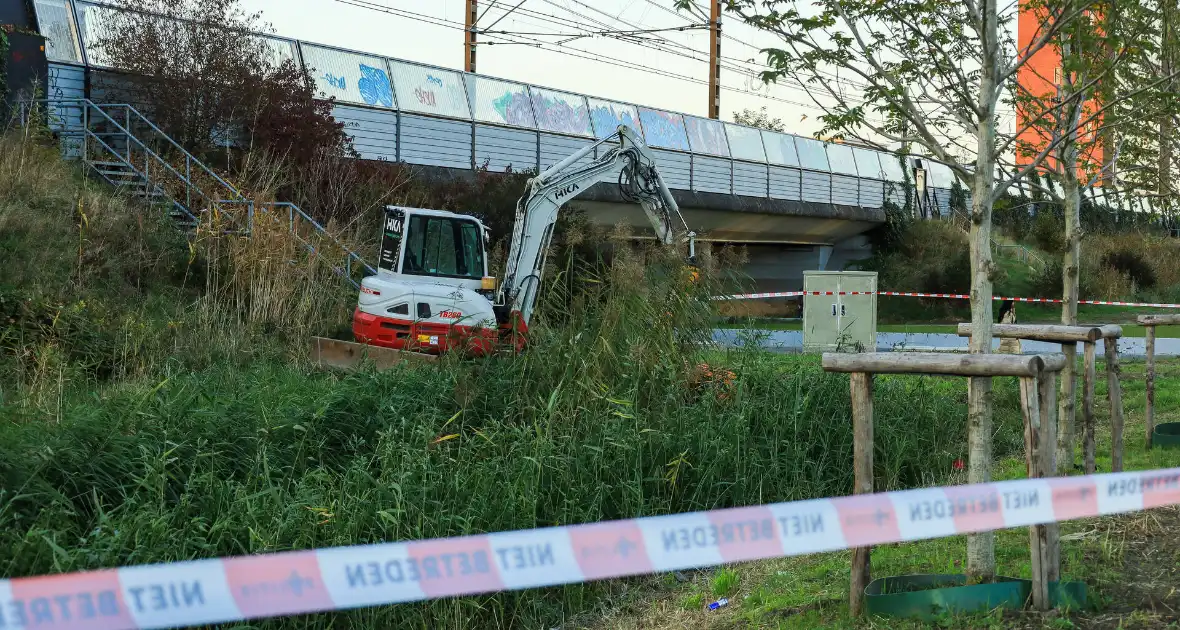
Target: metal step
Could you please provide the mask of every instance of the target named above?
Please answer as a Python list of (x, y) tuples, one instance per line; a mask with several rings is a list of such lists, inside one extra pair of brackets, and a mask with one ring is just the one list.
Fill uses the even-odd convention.
[(126, 177), (140, 179), (142, 178), (137, 172), (126, 170), (121, 171), (113, 170), (96, 170), (100, 174), (109, 177), (114, 177), (121, 178)]

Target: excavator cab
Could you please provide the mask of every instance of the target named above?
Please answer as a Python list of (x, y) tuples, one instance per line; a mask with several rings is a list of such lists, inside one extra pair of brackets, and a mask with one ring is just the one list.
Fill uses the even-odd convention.
[(473, 217), (442, 211), (388, 207), (386, 213), (379, 262), (379, 273), (386, 272), (392, 275), (445, 278), (462, 281), (471, 280), (478, 281), (481, 288), (487, 273), (486, 246), (486, 230), (481, 222)]
[(353, 326), (354, 336), (363, 343), (399, 349), (409, 348), (429, 352), (440, 352), (461, 341), (466, 344), (472, 336), (481, 337), (483, 328), (496, 328), (490, 300), (496, 281), (487, 275), (487, 230), (476, 217), (444, 211), (390, 206), (385, 210), (377, 274), (363, 279)]

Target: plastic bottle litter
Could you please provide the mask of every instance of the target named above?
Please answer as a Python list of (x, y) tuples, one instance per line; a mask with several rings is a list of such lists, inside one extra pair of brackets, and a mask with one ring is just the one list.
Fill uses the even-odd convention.
[(722, 598), (708, 605), (708, 610), (716, 610), (723, 607), (727, 606), (730, 601), (726, 598)]

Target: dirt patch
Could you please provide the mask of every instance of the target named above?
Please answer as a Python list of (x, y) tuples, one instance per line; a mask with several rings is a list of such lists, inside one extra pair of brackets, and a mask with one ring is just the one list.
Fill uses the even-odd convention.
[(1060, 613), (1015, 612), (1005, 615), (1005, 627), (1017, 629), (1047, 628), (1077, 628), (1089, 630), (1177, 628), (1180, 624), (1180, 508), (1168, 507), (1098, 521), (1103, 541), (1087, 550), (1085, 561), (1089, 563), (1103, 563), (1101, 545), (1114, 545), (1122, 548), (1122, 565), (1107, 578), (1101, 578), (1091, 585), (1091, 599), (1098, 602), (1098, 611), (1074, 613), (1062, 620)]

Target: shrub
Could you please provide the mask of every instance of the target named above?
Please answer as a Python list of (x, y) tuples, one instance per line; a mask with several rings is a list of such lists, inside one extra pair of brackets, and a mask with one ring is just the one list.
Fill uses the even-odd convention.
[(116, 0), (117, 11), (108, 12), (89, 49), (104, 64), (129, 74), (102, 75), (101, 87), (114, 100), (143, 106), (156, 124), (190, 151), (210, 159), (222, 153), (227, 144), (258, 149), (302, 164), (319, 150), (349, 153), (350, 146), (342, 125), (331, 118), (331, 102), (313, 101), (314, 91), (311, 74), (290, 59), (281, 59), (267, 40), (250, 34), (270, 31), (259, 13), (245, 13), (238, 0)]
[[(1079, 281), (1080, 299), (1100, 298), (1109, 299), (1125, 295), (1121, 292), (1127, 287), (1118, 284), (1117, 280), (1103, 275), (1101, 266), (1096, 264), (1092, 259), (1084, 256), (1080, 264)], [(1034, 274), (1029, 288), (1034, 297), (1059, 298), (1063, 295), (1063, 266), (1059, 256), (1047, 260), (1045, 265)]]
[(881, 252), (874, 251), (874, 256), (859, 265), (864, 269), (877, 271), (880, 275), (879, 282), (881, 286), (902, 287), (906, 290), (941, 293), (946, 292), (958, 293), (968, 291), (970, 284), (970, 254), (965, 234), (946, 221), (913, 221), (896, 241), (896, 245)]
[(1124, 249), (1107, 253), (1102, 260), (1102, 265), (1127, 275), (1137, 288), (1150, 289), (1156, 285), (1157, 279), (1152, 267), (1139, 252)]
[(866, 233), (866, 237), (875, 255), (886, 255), (898, 251), (903, 247), (906, 235), (914, 220), (903, 208), (891, 201), (886, 201), (883, 207), (886, 218), (885, 222)]
[(1041, 205), (1032, 221), (1031, 229), (1027, 236), (1027, 240), (1033, 245), (1044, 252), (1054, 255), (1059, 255), (1065, 250), (1064, 230), (1064, 219), (1054, 206)]
[(993, 210), (993, 225), (1009, 234), (1024, 237), (1031, 232), (1035, 217), (1030, 213), (1029, 203), (1024, 198), (1006, 195), (995, 202)]

